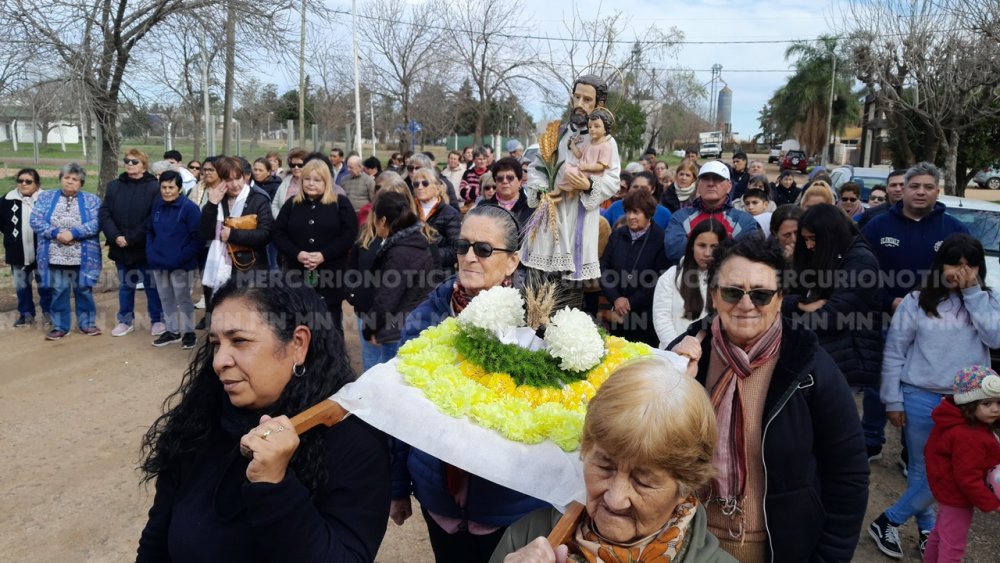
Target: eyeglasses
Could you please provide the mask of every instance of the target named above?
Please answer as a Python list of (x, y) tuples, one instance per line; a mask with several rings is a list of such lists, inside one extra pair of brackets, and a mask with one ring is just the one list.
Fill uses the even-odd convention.
[(189, 166), (189, 170), (201, 170), (201, 167), (199, 166)]
[(407, 165), (406, 167), (406, 171), (413, 172), (422, 168), (419, 166), (411, 165)]
[(31, 185), (35, 183), (33, 179), (17, 179), (16, 182), (17, 184), (26, 185)]
[(126, 158), (123, 162), (127, 165), (135, 165), (140, 164), (140, 160), (134, 159), (130, 159)]
[(300, 162), (290, 162), (289, 164), (290, 168), (301, 168), (305, 165), (304, 164)]
[(858, 198), (854, 198), (842, 197), (841, 200), (845, 202), (851, 202), (849, 203), (857, 202), (858, 200)]
[(869, 201), (874, 202), (878, 202), (885, 201), (886, 198), (883, 196), (870, 196)]
[(465, 256), (471, 247), (475, 255), (480, 258), (488, 258), (496, 251), (512, 253), (516, 250), (501, 248), (494, 248), (490, 243), (484, 242), (472, 242), (460, 239), (455, 244), (456, 251), (458, 256)]
[(719, 289), (721, 298), (727, 303), (732, 304), (738, 304), (742, 299), (744, 295), (749, 295), (751, 301), (753, 305), (759, 307), (768, 305), (778, 291), (767, 289), (752, 289), (747, 291), (737, 287), (725, 286), (720, 286)]
[(509, 175), (501, 175), (495, 176), (495, 181), (498, 183), (506, 183), (513, 182), (518, 178), (513, 173)]
[(211, 167), (204, 167), (202, 170), (202, 172), (207, 173), (215, 173), (217, 172), (216, 169), (215, 169)]
[(414, 180), (413, 183), (414, 188), (423, 187), (427, 187), (431, 186), (431, 182), (426, 180)]

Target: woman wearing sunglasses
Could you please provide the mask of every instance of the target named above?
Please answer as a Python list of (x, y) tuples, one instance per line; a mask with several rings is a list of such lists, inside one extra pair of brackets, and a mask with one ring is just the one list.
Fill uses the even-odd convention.
[(436, 240), (437, 252), (437, 259), (442, 269), (449, 274), (454, 271), (456, 262), (455, 244), (459, 236), (462, 219), (461, 213), (450, 204), (444, 185), (439, 178), (435, 170), (430, 168), (420, 168), (412, 172), (410, 178), (421, 221), (435, 229), (439, 235)]
[(840, 187), (840, 195), (839, 206), (854, 222), (858, 221), (865, 210), (864, 206), (861, 200), (861, 190), (859, 185), (853, 182), (847, 182)]
[[(390, 517), (399, 526), (412, 514), (410, 495), (414, 493), (421, 506), (436, 561), (487, 562), (508, 526), (533, 510), (546, 506), (543, 502), (485, 480), (444, 463), (424, 452), (397, 441), (394, 448), (392, 500)], [(473, 298), (481, 292), (497, 286), (512, 287), (519, 262), (517, 251), (519, 228), (511, 212), (496, 206), (479, 205), (465, 215), (457, 243), (458, 273), (441, 284), (407, 317), (400, 343), (416, 337), (423, 330), (461, 312)]]
[[(821, 349), (813, 332), (796, 327), (780, 315), (787, 277), (785, 258), (778, 243), (751, 237), (723, 242), (716, 250), (709, 271), (709, 291), (718, 314), (708, 321), (694, 323), (671, 350), (691, 358), (691, 369), (710, 395), (719, 430), (719, 441), (712, 461), (717, 476), (702, 494), (706, 501), (709, 530), (718, 537), (724, 549), (740, 561), (851, 561), (867, 506), (869, 471), (862, 432), (850, 389), (833, 360)], [(705, 331), (702, 343), (694, 336)]]
[(152, 337), (158, 337), (166, 332), (160, 300), (146, 258), (146, 235), (153, 204), (159, 198), (160, 190), (158, 179), (147, 171), (149, 160), (144, 152), (134, 148), (126, 151), (123, 161), (126, 169), (118, 178), (109, 183), (99, 213), (100, 226), (109, 248), (109, 256), (116, 264), (119, 283), (119, 306), (116, 325), (110, 334), (115, 337), (121, 337), (133, 331), (136, 289), (140, 283), (144, 286)]
[(302, 169), (309, 154), (304, 150), (299, 148), (293, 148), (288, 155), (288, 172), (284, 177), (272, 198), (271, 205), (272, 216), (276, 219), (285, 202), (295, 197), (300, 192), (302, 184)]

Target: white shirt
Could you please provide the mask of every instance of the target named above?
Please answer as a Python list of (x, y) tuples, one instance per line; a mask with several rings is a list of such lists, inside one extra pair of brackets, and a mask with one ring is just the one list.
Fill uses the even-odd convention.
[[(676, 278), (678, 266), (671, 266), (658, 280), (655, 290), (652, 308), (653, 324), (660, 342), (659, 347), (664, 349), (678, 336), (684, 333), (694, 320), (684, 318), (684, 302), (679, 292)], [(707, 305), (707, 272), (699, 272), (699, 288), (705, 304), (701, 317), (705, 316)]]

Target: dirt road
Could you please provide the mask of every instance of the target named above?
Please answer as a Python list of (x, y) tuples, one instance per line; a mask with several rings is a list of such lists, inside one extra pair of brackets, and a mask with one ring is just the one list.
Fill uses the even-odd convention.
[[(12, 312), (0, 313), (0, 340), (4, 353), (0, 376), (0, 464), (2, 509), (0, 515), (0, 560), (18, 562), (134, 561), (135, 546), (152, 498), (152, 490), (138, 484), (139, 439), (161, 410), (161, 403), (177, 386), (190, 354), (176, 347), (151, 348), (148, 327), (137, 323), (136, 332), (121, 338), (109, 337), (117, 301), (115, 292), (98, 293), (99, 325), (106, 331), (102, 337), (87, 337), (77, 333), (57, 342), (44, 342), (42, 329), (10, 329), (15, 317)], [(401, 528), (391, 524), (379, 554), (380, 562), (432, 562), (426, 531), (418, 514)], [(874, 463), (868, 518), (873, 518), (901, 493), (906, 483), (892, 462), (899, 450), (890, 444), (885, 460)], [(1000, 520), (994, 515), (976, 514), (967, 561), (995, 561), (1000, 549)], [(855, 561), (886, 561), (863, 535)], [(911, 525), (902, 531), (908, 561), (916, 561), (916, 532)], [(344, 315), (353, 359), (358, 357), (353, 317)], [(144, 311), (144, 304), (137, 303), (137, 311)]]

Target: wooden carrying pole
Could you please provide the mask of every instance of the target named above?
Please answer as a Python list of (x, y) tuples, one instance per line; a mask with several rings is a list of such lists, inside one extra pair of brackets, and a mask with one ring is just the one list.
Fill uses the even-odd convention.
[(330, 427), (342, 421), (349, 413), (338, 403), (330, 399), (326, 399), (313, 406), (292, 418), (291, 421), (297, 434), (300, 435), (309, 430), (321, 424)]
[(561, 545), (571, 545), (576, 530), (582, 520), (585, 513), (585, 506), (575, 501), (568, 506), (566, 511), (548, 536), (549, 545), (554, 549)]

